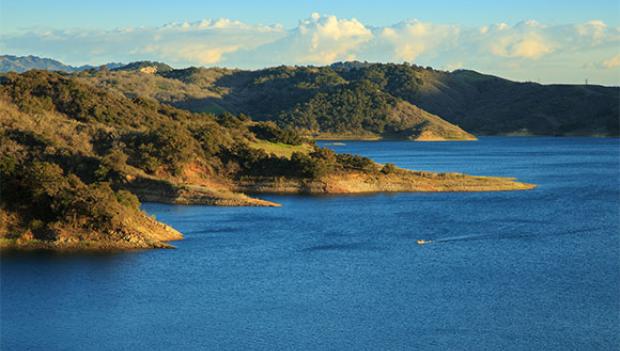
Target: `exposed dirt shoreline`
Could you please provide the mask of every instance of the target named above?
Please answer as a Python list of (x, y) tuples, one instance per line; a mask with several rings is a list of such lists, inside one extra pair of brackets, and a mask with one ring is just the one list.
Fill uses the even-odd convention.
[(11, 235), (0, 238), (0, 250), (43, 250), (66, 251), (109, 251), (160, 248), (174, 248), (169, 242), (183, 239), (183, 235), (175, 229), (139, 211), (129, 211), (123, 219), (122, 229), (112, 232), (97, 230), (86, 231), (66, 226), (56, 226), (56, 235), (52, 238), (38, 238), (29, 230), (22, 230), (22, 218), (16, 215), (8, 215), (2, 212), (2, 230), (11, 233), (22, 233), (18, 235)]
[(419, 135), (414, 137), (404, 137), (384, 135), (372, 135), (368, 134), (362, 135), (342, 134), (324, 133), (308, 136), (310, 138), (317, 141), (405, 141), (428, 142), (440, 142), (463, 141), (477, 141), (478, 139), (472, 135), (464, 135), (458, 138), (452, 138), (446, 137), (429, 132), (423, 132)]
[[(399, 169), (390, 173), (350, 171), (331, 174), (315, 180), (274, 177), (245, 177), (230, 184), (228, 190), (220, 184), (216, 187), (192, 184), (177, 184), (156, 179), (135, 178), (122, 187), (134, 193), (144, 202), (154, 202), (174, 204), (196, 204), (218, 206), (259, 206), (278, 207), (277, 203), (252, 197), (245, 194), (303, 194), (326, 195), (365, 194), (395, 192), (474, 192), (527, 190), (535, 188), (535, 185), (519, 182), (513, 178), (476, 176), (452, 173), (419, 172)], [(183, 235), (173, 228), (156, 220), (142, 212), (132, 211), (125, 213), (123, 231), (111, 233), (95, 232), (80, 234), (72, 228), (61, 228), (56, 236), (48, 240), (41, 240), (28, 231), (20, 230), (20, 218), (8, 216), (2, 218), (5, 227), (3, 231), (22, 233), (14, 236), (6, 236), (0, 240), (0, 249), (72, 251), (106, 251), (160, 248), (174, 248), (168, 242), (182, 239)]]
[(268, 193), (285, 194), (361, 194), (395, 192), (474, 192), (527, 190), (535, 188), (535, 185), (516, 181), (514, 178), (473, 176), (454, 173), (415, 172), (411, 171), (400, 170), (394, 174), (369, 174), (361, 172), (350, 172), (343, 174), (324, 177), (320, 179), (311, 181), (277, 178), (255, 178), (239, 181), (235, 190), (254, 194)]

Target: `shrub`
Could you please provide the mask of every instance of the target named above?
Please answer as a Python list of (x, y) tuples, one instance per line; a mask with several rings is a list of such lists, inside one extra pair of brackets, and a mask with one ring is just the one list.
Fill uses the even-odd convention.
[(123, 206), (131, 208), (138, 208), (139, 202), (135, 196), (125, 191), (114, 192), (107, 182), (102, 183), (84, 184), (78, 177), (71, 173), (67, 174), (57, 165), (49, 162), (34, 162), (19, 168), (20, 177), (12, 178), (13, 184), (20, 193), (20, 197), (11, 202), (10, 206), (21, 208), (28, 208), (28, 214), (31, 218), (32, 229), (40, 229), (40, 222), (51, 223), (58, 222), (77, 228), (82, 228), (100, 231), (118, 228), (122, 225), (122, 218)]
[(217, 116), (217, 120), (220, 125), (226, 128), (228, 128), (235, 129), (240, 127), (244, 122), (244, 120), (240, 118), (238, 118), (232, 114), (228, 112), (225, 112)]
[(221, 154), (223, 164), (225, 164), (227, 169), (235, 171), (237, 175), (291, 177), (298, 178), (318, 178), (324, 175), (329, 169), (330, 163), (325, 159), (315, 157), (299, 152), (294, 152), (290, 159), (267, 154), (263, 149), (254, 149), (244, 144), (238, 144)]
[(375, 171), (376, 167), (373, 161), (368, 158), (362, 156), (347, 154), (336, 154), (336, 159), (338, 164), (344, 168), (360, 170), (367, 171)]
[(85, 185), (76, 177), (69, 176), (69, 181), (72, 185), (65, 197), (61, 199), (63, 206), (57, 215), (64, 218), (65, 221), (74, 225), (98, 230), (113, 229), (121, 226), (121, 218), (122, 210), (121, 206), (117, 200), (114, 192), (110, 187), (108, 183), (97, 183), (89, 185)]
[(1, 155), (0, 158), (0, 181), (6, 179), (14, 174), (16, 170), (17, 164), (17, 160), (14, 156), (10, 155)]
[(314, 158), (308, 155), (298, 152), (294, 152), (291, 157), (291, 166), (296, 172), (297, 176), (304, 178), (309, 178), (314, 179), (319, 178), (323, 176), (327, 173), (328, 169), (328, 164), (325, 160), (318, 158)]
[(95, 170), (94, 175), (96, 180), (99, 181), (104, 181), (108, 179), (110, 175), (111, 171), (109, 168), (103, 165), (101, 165)]
[(102, 158), (102, 164), (111, 169), (118, 170), (123, 170), (127, 163), (128, 157), (121, 149), (117, 148), (112, 148), (114, 149), (109, 150), (107, 154)]
[(38, 219), (32, 219), (28, 224), (28, 228), (33, 231), (37, 231), (42, 229), (46, 226), (45, 222), (42, 221)]
[(131, 208), (138, 209), (141, 205), (140, 201), (137, 196), (136, 196), (132, 193), (124, 190), (120, 190), (115, 193), (117, 201), (122, 205), (126, 207)]
[(130, 146), (133, 152), (132, 163), (136, 166), (143, 169), (148, 172), (152, 173), (156, 171), (159, 166), (163, 166), (174, 173), (178, 173), (181, 169), (183, 164), (191, 159), (195, 153), (195, 141), (186, 129), (179, 126), (167, 125), (163, 125), (153, 130), (145, 133), (131, 133), (125, 136), (126, 143)]
[(381, 172), (385, 174), (390, 174), (395, 172), (396, 170), (396, 166), (392, 163), (387, 163), (382, 167)]
[(310, 153), (310, 156), (314, 158), (325, 160), (326, 162), (330, 164), (334, 164), (337, 162), (336, 157), (336, 153), (332, 150), (328, 148), (315, 147), (314, 151)]
[(292, 145), (298, 145), (303, 144), (304, 140), (295, 130), (290, 128), (284, 129), (279, 128), (275, 123), (271, 122), (259, 122), (250, 128), (250, 131), (254, 133), (257, 138), (277, 143), (282, 143)]
[(198, 125), (191, 128), (192, 136), (196, 139), (207, 156), (214, 156), (218, 154), (224, 146), (228, 146), (230, 142), (226, 130), (216, 123), (212, 121), (206, 121)]

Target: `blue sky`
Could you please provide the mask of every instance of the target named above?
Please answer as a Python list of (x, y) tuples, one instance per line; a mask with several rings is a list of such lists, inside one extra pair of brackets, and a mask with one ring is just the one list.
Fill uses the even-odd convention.
[(277, 64), (326, 64), (333, 60), (408, 61), (443, 69), (470, 68), (519, 80), (578, 83), (587, 78), (592, 82), (617, 85), (620, 81), (620, 0), (565, 1), (513, 1), (510, 5), (500, 1), (339, 1), (333, 0), (311, 1), (274, 0), (252, 1), (151, 1), (109, 0), (104, 2), (86, 1), (0, 0), (0, 53), (23, 55), (32, 54), (56, 58), (71, 64), (100, 63), (144, 59), (161, 60), (176, 66), (196, 65), (253, 68)]
[(174, 21), (194, 21), (206, 18), (232, 18), (246, 23), (263, 24), (279, 23), (290, 28), (314, 11), (343, 18), (356, 18), (366, 24), (380, 26), (390, 25), (408, 18), (416, 18), (424, 21), (476, 25), (504, 22), (511, 23), (532, 19), (549, 24), (577, 23), (597, 19), (614, 26), (620, 25), (620, 0), (561, 1), (557, 0), (530, 0), (508, 1), (491, 0), (471, 1), (454, 0), (448, 1), (424, 0), (369, 1), (333, 0), (309, 1), (305, 0), (215, 1), (108, 0), (102, 1), (67, 0), (61, 1), (39, 0), (0, 1), (2, 16), (1, 28), (4, 32), (35, 26), (101, 28), (136, 26), (155, 26)]

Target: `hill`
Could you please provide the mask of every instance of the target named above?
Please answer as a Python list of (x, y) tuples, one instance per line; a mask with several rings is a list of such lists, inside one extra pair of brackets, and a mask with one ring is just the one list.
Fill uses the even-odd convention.
[(426, 110), (439, 115), (445, 119), (477, 134), (492, 135), (515, 134), (519, 135), (598, 136), (620, 136), (620, 88), (594, 85), (543, 85), (531, 82), (519, 83), (493, 76), (466, 70), (459, 70), (451, 73), (431, 70), (422, 70), (420, 76), (424, 83), (417, 94), (406, 99)]
[(361, 138), (405, 138), (416, 139), (425, 134), (434, 134), (440, 139), (472, 139), (471, 135), (462, 130), (484, 135), (571, 135), (620, 136), (620, 88), (589, 85), (542, 85), (534, 83), (521, 83), (465, 70), (447, 72), (405, 64), (340, 63), (323, 67), (294, 67), (282, 66), (254, 71), (232, 70), (217, 68), (192, 68), (162, 72), (147, 83), (135, 75), (115, 76), (108, 73), (92, 73), (87, 79), (97, 85), (112, 88), (130, 96), (145, 95), (184, 109), (195, 111), (245, 113), (259, 120), (272, 120), (282, 126), (296, 128), (310, 135)]
[[(35, 69), (39, 70), (43, 70), (67, 72), (77, 72), (95, 68), (95, 66), (88, 65), (80, 66), (76, 66), (66, 65), (59, 61), (53, 59), (34, 56), (24, 56), (0, 55), (0, 72), (13, 72), (20, 73)], [(110, 63), (105, 65), (109, 68), (115, 68), (122, 65), (117, 63)]]
[(34, 57), (1, 56), (0, 71), (23, 71), (35, 68), (73, 72), (94, 85), (115, 90), (131, 98), (139, 96), (150, 97), (167, 104), (195, 112), (246, 114), (258, 120), (271, 120), (283, 127), (296, 128), (307, 135), (322, 138), (349, 138), (366, 139), (395, 138), (417, 140), (470, 140), (474, 138), (470, 133), (485, 135), (565, 135), (620, 136), (620, 88), (591, 85), (545, 85), (529, 82), (521, 83), (468, 70), (448, 72), (406, 64), (379, 64), (363, 62), (342, 62), (323, 67), (303, 66), (280, 66), (253, 71), (218, 68), (197, 68), (175, 69), (161, 62), (139, 61), (127, 65), (109, 64), (111, 71), (94, 69), (90, 66), (72, 67), (53, 60)]
[(139, 61), (133, 62), (128, 64), (113, 68), (113, 70), (122, 71), (138, 71), (144, 73), (162, 73), (172, 71), (173, 69), (172, 67), (166, 64), (160, 62), (146, 61)]
[(35, 70), (20, 74), (10, 73), (0, 77), (0, 177), (3, 181), (0, 196), (0, 247), (71, 249), (114, 249), (168, 247), (166, 241), (181, 239), (181, 234), (149, 217), (140, 210), (140, 200), (186, 204), (190, 203), (235, 206), (277, 206), (277, 204), (247, 196), (241, 192), (334, 193), (401, 191), (486, 191), (531, 189), (532, 185), (516, 182), (512, 179), (406, 171), (390, 165), (379, 165), (364, 157), (342, 154), (318, 147), (307, 141), (293, 129), (282, 129), (272, 122), (255, 122), (245, 115), (192, 113), (143, 97), (130, 98), (115, 91), (94, 86), (73, 75)]
[(328, 67), (287, 67), (283, 66), (259, 71), (247, 71), (220, 69), (191, 68), (182, 70), (170, 70), (148, 77), (138, 73), (100, 72), (81, 77), (99, 86), (114, 89), (129, 96), (148, 96), (177, 107), (197, 112), (227, 112), (247, 114), (258, 120), (271, 120), (286, 128), (294, 128), (307, 135), (322, 138), (392, 138), (416, 140), (475, 140), (474, 136), (434, 115), (384, 91), (382, 86), (366, 79), (346, 80)]

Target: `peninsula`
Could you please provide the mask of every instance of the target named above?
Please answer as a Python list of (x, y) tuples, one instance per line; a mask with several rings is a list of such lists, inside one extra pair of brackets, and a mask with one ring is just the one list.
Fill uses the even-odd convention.
[[(254, 121), (245, 114), (192, 112), (174, 107), (145, 96), (130, 97), (112, 89), (106, 89), (74, 75), (35, 70), (19, 74), (9, 73), (0, 77), (0, 172), (2, 190), (0, 200), (0, 248), (92, 249), (127, 249), (172, 247), (167, 242), (182, 239), (182, 234), (140, 211), (140, 201), (227, 206), (278, 206), (278, 204), (246, 195), (265, 193), (335, 194), (385, 192), (484, 191), (527, 190), (535, 186), (505, 178), (419, 172), (400, 169), (391, 164), (381, 165), (361, 156), (338, 153), (319, 147), (297, 130), (268, 121)], [(405, 120), (414, 115), (432, 120), (436, 118), (409, 105), (388, 112), (392, 120)], [(450, 127), (435, 119), (437, 131)]]

